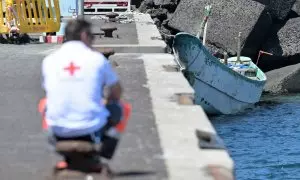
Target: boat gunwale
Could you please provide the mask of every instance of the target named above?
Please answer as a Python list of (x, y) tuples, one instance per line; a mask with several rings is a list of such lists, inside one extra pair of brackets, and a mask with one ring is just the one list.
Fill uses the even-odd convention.
[[(207, 57), (218, 65), (224, 70), (235, 76), (236, 75), (242, 78), (242, 79), (254, 84), (260, 85), (264, 85), (266, 83), (267, 79), (267, 78), (264, 72), (251, 61), (250, 64), (250, 65), (254, 67), (258, 70), (257, 74), (260, 73), (262, 74), (262, 79), (255, 80), (247, 77), (233, 70), (224, 64), (219, 61), (218, 58), (214, 57), (206, 48), (197, 37), (191, 34), (184, 32), (180, 32), (176, 34), (173, 41), (173, 48), (176, 49), (176, 41), (178, 38), (185, 37), (193, 38), (194, 41), (192, 42), (195, 42), (196, 38), (199, 42), (196, 44), (198, 45), (200, 49), (202, 49), (206, 56), (209, 56)], [(179, 57), (178, 53), (174, 52), (177, 56), (180, 61), (182, 62), (184, 62), (180, 60), (180, 55)], [(187, 71), (192, 72), (194, 71), (191, 71), (187, 70)], [(257, 77), (257, 75), (255, 76)]]

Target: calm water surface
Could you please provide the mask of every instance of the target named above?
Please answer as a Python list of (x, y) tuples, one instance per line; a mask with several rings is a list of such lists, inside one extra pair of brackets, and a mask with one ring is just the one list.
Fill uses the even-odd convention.
[(238, 115), (211, 117), (210, 118), (218, 133), (225, 143), (231, 156), (235, 162), (236, 176), (237, 180), (300, 180), (300, 95), (295, 96), (281, 97), (275, 98), (263, 97), (261, 103), (253, 109)]

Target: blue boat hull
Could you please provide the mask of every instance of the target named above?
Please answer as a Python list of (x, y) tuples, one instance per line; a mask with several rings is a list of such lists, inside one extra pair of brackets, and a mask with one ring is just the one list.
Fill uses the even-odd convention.
[(174, 50), (174, 54), (177, 59), (178, 64), (185, 67), (186, 76), (189, 82), (195, 91), (195, 103), (201, 105), (208, 114), (233, 114), (242, 111), (260, 100), (261, 95), (266, 81), (266, 77), (262, 71), (251, 62), (251, 65), (257, 69), (257, 77), (253, 78), (249, 78), (236, 72), (227, 66), (220, 62), (221, 61), (209, 53), (209, 52), (202, 44), (198, 38), (187, 33), (178, 33), (175, 37), (173, 46)]

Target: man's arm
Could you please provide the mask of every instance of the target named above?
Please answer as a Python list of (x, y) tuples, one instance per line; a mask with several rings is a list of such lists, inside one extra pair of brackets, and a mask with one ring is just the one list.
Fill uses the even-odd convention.
[(45, 89), (45, 70), (46, 70), (45, 66), (47, 57), (43, 59), (41, 66), (41, 86), (44, 93), (45, 94), (46, 94), (45, 91), (46, 87)]
[(119, 101), (121, 98), (123, 90), (122, 86), (118, 77), (116, 73), (113, 69), (111, 65), (108, 61), (106, 61), (104, 67), (104, 75), (105, 79), (104, 86), (105, 84), (108, 88), (108, 96), (107, 98), (108, 102), (112, 102)]
[(122, 87), (120, 82), (118, 80), (118, 82), (110, 86), (109, 89), (108, 100), (107, 98), (108, 102), (112, 102), (119, 101), (121, 99), (122, 91)]

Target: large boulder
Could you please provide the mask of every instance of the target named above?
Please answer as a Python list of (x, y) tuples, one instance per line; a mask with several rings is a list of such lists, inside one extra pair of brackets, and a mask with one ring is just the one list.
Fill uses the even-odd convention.
[(300, 53), (300, 17), (296, 18), (294, 18), (287, 21), (285, 25), (276, 33), (272, 33), (272, 34), (263, 47), (263, 49), (274, 54), (274, 55), (281, 56), (290, 56), (299, 55)]
[(269, 6), (266, 7), (269, 8), (272, 16), (277, 19), (282, 20), (286, 19), (291, 10), (293, 6), (296, 1), (297, 0), (270, 0), (270, 2)]
[(136, 7), (140, 7), (141, 4), (143, 0), (131, 0), (131, 5), (135, 5)]
[(163, 5), (167, 5), (173, 3), (174, 0), (154, 0), (154, 4), (157, 6)]
[(157, 18), (161, 21), (166, 20), (168, 17), (168, 11), (165, 9), (159, 8), (157, 9), (149, 9), (146, 11), (149, 15), (150, 13), (150, 15), (152, 19)]
[(291, 10), (293, 6), (296, 1), (297, 0), (253, 0), (259, 2), (265, 5), (266, 5), (266, 9), (270, 12), (273, 18), (276, 19), (282, 20), (286, 19)]
[(138, 9), (141, 13), (145, 13), (148, 9), (152, 9), (154, 6), (154, 0), (143, 0)]
[(268, 79), (264, 88), (264, 92), (275, 94), (295, 93), (299, 93), (300, 91), (300, 64), (296, 64), (296, 65), (287, 66), (282, 68), (270, 71), (266, 73), (266, 75)]
[(199, 30), (199, 28), (204, 16), (204, 9), (206, 5), (212, 5), (212, 14), (209, 20), (207, 38), (207, 42), (227, 51), (231, 55), (236, 55), (237, 43), (236, 36), (237, 38), (239, 32), (242, 32), (241, 40), (243, 45), (242, 52), (243, 55), (252, 56), (256, 54), (263, 41), (265, 36), (272, 24), (272, 17), (264, 10), (265, 6), (259, 2), (246, 0), (181, 0), (173, 16), (170, 20), (168, 26), (179, 31), (184, 31), (196, 35)]
[[(286, 65), (290, 65), (300, 63), (300, 17), (296, 18), (293, 18), (287, 21), (285, 25), (282, 26), (284, 27), (278, 28), (274, 28), (274, 30), (271, 34), (269, 38), (263, 46), (262, 49), (267, 52), (273, 54), (273, 56), (269, 56), (269, 55), (262, 56), (262, 59), (260, 59), (259, 66), (266, 71), (269, 70), (278, 68)], [(267, 70), (262, 67), (263, 66), (268, 66)]]
[(292, 9), (295, 13), (297, 13), (298, 16), (300, 16), (300, 0), (296, 0), (296, 1)]
[(253, 0), (256, 1), (265, 5), (266, 5), (270, 4), (270, 0)]
[(175, 0), (154, 0), (154, 3), (155, 7), (165, 8), (169, 10), (170, 12), (174, 12), (177, 6), (177, 1)]

